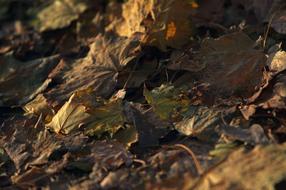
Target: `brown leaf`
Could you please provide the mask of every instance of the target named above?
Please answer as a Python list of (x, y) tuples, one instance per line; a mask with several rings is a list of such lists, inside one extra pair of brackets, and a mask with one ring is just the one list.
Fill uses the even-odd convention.
[(123, 5), (123, 10), (122, 15), (124, 20), (118, 24), (116, 30), (119, 35), (124, 36), (130, 36), (137, 32), (140, 32), (146, 34), (146, 38), (145, 41), (147, 45), (153, 45), (165, 51), (167, 47), (179, 48), (188, 42), (189, 38), (192, 34), (192, 27), (190, 23), (190, 12), (193, 8), (192, 3), (184, 0), (146, 0), (142, 1), (134, 0), (130, 0)]
[(109, 97), (114, 91), (117, 84), (119, 72), (136, 58), (137, 54), (136, 50), (139, 46), (139, 41), (134, 38), (124, 38), (124, 37), (113, 39), (109, 39), (106, 37), (98, 36), (90, 47), (90, 50), (86, 58), (75, 60), (69, 60), (66, 62), (62, 62), (50, 77), (57, 85), (52, 89), (44, 94), (48, 101), (53, 103), (53, 107), (60, 105), (65, 101), (77, 90), (91, 89), (98, 96)]
[(254, 43), (245, 33), (233, 33), (221, 37), (217, 39), (207, 39), (202, 42), (201, 49), (197, 56), (201, 64), (206, 67), (197, 74), (200, 82), (209, 83), (211, 88), (216, 92), (213, 94), (219, 94), (223, 96), (240, 95), (247, 98), (255, 92), (255, 88), (261, 85), (263, 74), (263, 68), (265, 65), (266, 57), (262, 51), (253, 49)]
[[(285, 149), (285, 144), (281, 145), (277, 145), (261, 146), (257, 147), (251, 151), (247, 152), (243, 149), (234, 152), (224, 161), (216, 167), (212, 169), (202, 177), (196, 185), (185, 189), (196, 189), (200, 190), (217, 189), (274, 189), (275, 185), (285, 179), (286, 164), (285, 163), (286, 158), (284, 153)], [(255, 183), (252, 181), (255, 180)]]
[(58, 56), (53, 56), (45, 58), (42, 58), (26, 62), (19, 61), (13, 57), (12, 53), (9, 53), (4, 56), (0, 56), (0, 68), (1, 66), (0, 75), (0, 106), (20, 106), (26, 103), (32, 99), (37, 95), (45, 90), (50, 82), (50, 80), (46, 80), (49, 74), (52, 70), (58, 64), (59, 58)]

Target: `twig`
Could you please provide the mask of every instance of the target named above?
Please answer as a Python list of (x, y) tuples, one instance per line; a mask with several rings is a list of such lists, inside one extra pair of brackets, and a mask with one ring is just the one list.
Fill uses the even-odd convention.
[(271, 25), (273, 21), (274, 17), (276, 14), (276, 12), (272, 14), (268, 23), (266, 33), (264, 34), (263, 45), (263, 50), (265, 48), (267, 40), (270, 30)]
[(196, 156), (192, 150), (188, 147), (182, 144), (175, 144), (174, 147), (183, 149), (184, 150), (189, 153), (189, 154), (192, 158), (194, 162), (196, 168), (199, 175), (203, 174), (203, 170), (202, 167), (199, 162), (197, 158), (196, 157)]
[(133, 76), (134, 71), (138, 68), (137, 67), (139, 64), (140, 59), (143, 57), (143, 54), (142, 54), (137, 57), (139, 58), (137, 58), (135, 63), (126, 81), (123, 87), (123, 89), (127, 90), (126, 89), (129, 82)]

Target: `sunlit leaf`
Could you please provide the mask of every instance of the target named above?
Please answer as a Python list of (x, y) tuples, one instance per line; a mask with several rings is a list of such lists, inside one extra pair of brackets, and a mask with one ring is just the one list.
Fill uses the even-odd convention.
[(79, 0), (54, 0), (53, 3), (44, 9), (38, 14), (39, 24), (40, 31), (59, 29), (69, 26), (74, 20), (78, 19), (80, 14), (84, 12), (87, 8), (87, 4), (83, 1)]
[(146, 36), (145, 43), (149, 45), (153, 45), (165, 51), (167, 47), (179, 48), (183, 45), (187, 43), (190, 37), (193, 33), (191, 23), (191, 11), (194, 7), (193, 1), (181, 0), (146, 0), (142, 1), (134, 0), (130, 0), (123, 5), (123, 11), (122, 15), (124, 19), (122, 23), (119, 23), (117, 27), (117, 31), (120, 35), (125, 36), (130, 36), (137, 32), (141, 32), (147, 35)]

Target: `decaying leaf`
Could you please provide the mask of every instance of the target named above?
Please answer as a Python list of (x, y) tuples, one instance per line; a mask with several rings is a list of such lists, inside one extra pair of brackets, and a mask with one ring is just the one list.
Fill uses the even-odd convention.
[(26, 112), (26, 113), (33, 114), (40, 116), (42, 114), (46, 121), (49, 121), (54, 114), (55, 114), (53, 109), (49, 106), (46, 98), (41, 94), (39, 94), (35, 99), (25, 105), (23, 108)]
[(201, 70), (198, 74), (199, 81), (206, 82), (210, 84), (213, 89), (224, 96), (235, 95), (233, 94), (240, 95), (244, 97), (248, 97), (254, 93), (256, 86), (260, 86), (263, 75), (263, 67), (265, 66), (266, 56), (260, 51), (253, 48), (255, 44), (245, 33), (233, 33), (221, 37), (217, 39), (207, 39), (202, 42), (201, 49), (196, 60), (200, 60), (201, 64), (205, 65), (205, 69)]
[[(32, 99), (38, 94), (42, 92), (46, 89), (48, 85), (51, 81), (46, 79), (51, 71), (58, 64), (59, 58), (58, 56), (53, 56), (45, 58), (42, 58), (26, 62), (19, 61), (13, 57), (12, 53), (9, 53), (0, 57), (0, 68), (1, 66), (0, 75), (0, 106), (20, 106), (26, 103)], [(11, 86), (17, 87), (12, 89)]]
[(159, 115), (161, 119), (166, 120), (175, 120), (181, 117), (181, 113), (186, 112), (188, 109), (190, 101), (188, 97), (187, 96), (186, 91), (179, 89), (173, 87), (175, 86), (165, 85), (161, 85), (161, 86), (151, 91), (145, 88), (144, 90), (144, 94), (145, 98), (150, 105), (151, 105), (154, 110), (154, 112)]
[(183, 115), (185, 116), (183, 120), (175, 124), (175, 128), (181, 133), (188, 136), (195, 136), (206, 141), (210, 141), (213, 139), (218, 138), (218, 136), (215, 131), (216, 127), (220, 125), (222, 121), (221, 120), (221, 116), (222, 118), (221, 112), (214, 108), (211, 108), (203, 106), (190, 106), (189, 110)]
[(84, 12), (87, 8), (88, 6), (85, 1), (77, 0), (55, 0), (53, 3), (41, 11), (38, 15), (39, 23), (40, 27), (40, 31), (59, 29), (69, 26), (73, 21), (79, 18), (80, 14)]
[(207, 173), (205, 175), (195, 186), (191, 187), (193, 189), (203, 190), (214, 189), (275, 189), (275, 185), (285, 180), (286, 162), (285, 148), (285, 144), (280, 145), (273, 145), (256, 147), (253, 151), (247, 152), (243, 149), (234, 152), (223, 162), (213, 169)]
[(108, 38), (99, 35), (91, 45), (89, 53), (84, 59), (62, 61), (50, 76), (51, 80), (55, 81), (57, 85), (52, 89), (44, 94), (48, 101), (52, 102), (53, 106), (56, 106), (67, 100), (76, 90), (92, 89), (93, 93), (98, 96), (106, 97), (110, 97), (113, 93), (117, 84), (119, 72), (123, 70), (127, 65), (132, 63), (138, 55), (136, 51), (139, 46), (139, 42), (136, 38)]
[(142, 1), (136, 0), (130, 0), (123, 5), (123, 10), (122, 15), (124, 19), (123, 22), (118, 24), (117, 29), (118, 34), (122, 36), (130, 36), (137, 32), (140, 32), (146, 34), (146, 38), (145, 41), (147, 45), (153, 45), (165, 51), (167, 47), (179, 48), (187, 42), (192, 34), (191, 17), (191, 11), (193, 8), (192, 1), (184, 0), (146, 0)]

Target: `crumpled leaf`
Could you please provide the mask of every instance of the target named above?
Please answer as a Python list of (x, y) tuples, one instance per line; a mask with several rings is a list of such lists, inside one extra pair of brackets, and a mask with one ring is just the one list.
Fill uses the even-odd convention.
[(285, 144), (279, 145), (259, 146), (249, 152), (245, 152), (245, 150), (241, 149), (232, 153), (227, 159), (204, 175), (204, 177), (194, 186), (188, 188), (191, 189), (196, 189), (200, 190), (217, 189), (266, 189), (275, 190), (275, 185), (284, 180), (285, 180), (286, 162), (286, 157), (285, 152), (286, 148)]
[(144, 90), (144, 94), (146, 101), (147, 99), (148, 104), (150, 104), (154, 110), (154, 111), (161, 119), (166, 120), (175, 120), (181, 117), (182, 117), (181, 113), (186, 112), (188, 109), (190, 101), (188, 97), (187, 96), (186, 92), (178, 88), (174, 88), (174, 86), (166, 85), (161, 85), (161, 86), (150, 91), (146, 88)]
[(241, 111), (246, 120), (247, 119), (248, 119), (255, 114), (257, 109), (260, 108), (267, 110), (268, 109), (274, 109), (281, 110), (285, 109), (286, 103), (286, 72), (282, 71), (276, 75), (268, 82), (269, 84), (267, 85), (255, 94), (250, 98), (248, 104), (243, 106), (241, 109)]
[(39, 30), (42, 31), (60, 29), (68, 26), (74, 21), (79, 18), (80, 14), (84, 12), (88, 7), (88, 6), (85, 1), (81, 0), (54, 0), (53, 3), (44, 9), (38, 14), (39, 24)]
[(89, 53), (84, 59), (62, 61), (49, 77), (57, 84), (54, 88), (43, 94), (53, 106), (60, 105), (62, 101), (66, 101), (76, 90), (92, 89), (96, 96), (109, 97), (113, 93), (117, 84), (119, 72), (120, 72), (129, 64), (133, 62), (137, 55), (136, 51), (139, 46), (139, 42), (136, 38), (108, 38), (99, 35), (91, 45)]
[(248, 97), (254, 93), (256, 86), (260, 86), (263, 75), (263, 67), (265, 66), (266, 58), (262, 51), (256, 50), (253, 48), (255, 44), (246, 34), (238, 32), (236, 33), (228, 34), (216, 39), (207, 39), (202, 42), (201, 49), (199, 53), (195, 59), (199, 61), (200, 64), (204, 65), (204, 69), (197, 73), (199, 81), (209, 83), (210, 87), (214, 89), (216, 93), (222, 94), (224, 96), (235, 95), (240, 95), (244, 97)]
[(168, 47), (179, 48), (187, 42), (192, 34), (192, 28), (190, 20), (191, 19), (192, 1), (182, 0), (131, 0), (123, 4), (123, 10), (122, 15), (124, 19), (122, 23), (119, 23), (116, 29), (117, 33), (122, 36), (130, 36), (137, 32), (140, 32), (146, 34), (146, 39), (145, 41), (147, 45), (152, 45), (164, 50)]
[(205, 106), (191, 106), (188, 111), (184, 114), (185, 118), (181, 121), (175, 124), (175, 129), (179, 131), (181, 133), (188, 136), (194, 136), (204, 140), (209, 141), (215, 138), (219, 138), (215, 131), (216, 127), (220, 125), (222, 121), (221, 120), (221, 112), (214, 108), (210, 108)]
[(25, 105), (23, 108), (28, 114), (32, 114), (40, 116), (42, 114), (46, 121), (50, 121), (51, 117), (55, 114), (53, 109), (49, 106), (46, 98), (41, 94), (39, 94), (35, 99)]
[(282, 71), (286, 69), (286, 52), (284, 51), (278, 51), (276, 52), (271, 54), (267, 60), (267, 64), (272, 72), (273, 72), (277, 73)]
[[(0, 106), (17, 106), (22, 105), (26, 103), (32, 99), (38, 94), (42, 92), (46, 89), (51, 80), (46, 80), (49, 74), (52, 70), (58, 64), (59, 58), (58, 56), (53, 56), (45, 58), (42, 58), (26, 62), (24, 62), (17, 60), (13, 57), (12, 52), (0, 57), (0, 64), (1, 68), (0, 73)], [(12, 87), (18, 87), (16, 88), (10, 88)]]

